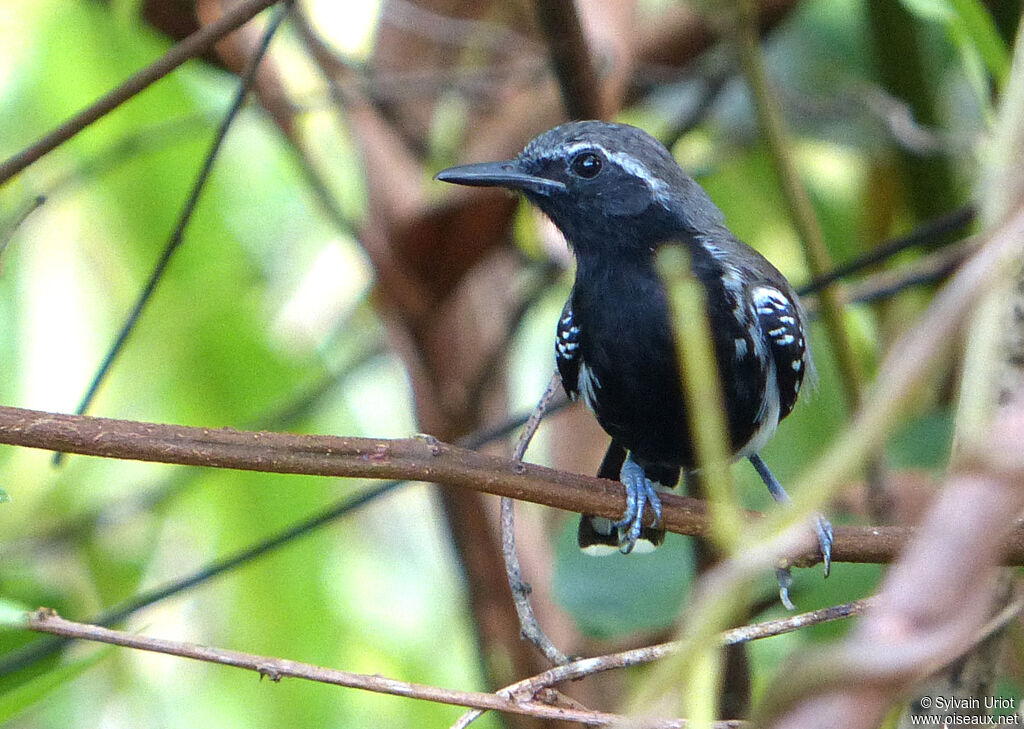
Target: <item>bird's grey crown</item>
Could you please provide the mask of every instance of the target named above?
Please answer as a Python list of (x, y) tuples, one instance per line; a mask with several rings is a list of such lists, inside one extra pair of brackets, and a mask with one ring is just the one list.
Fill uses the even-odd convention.
[(666, 208), (684, 211), (690, 226), (697, 230), (708, 231), (724, 227), (724, 216), (703, 189), (683, 170), (667, 148), (660, 142), (642, 129), (626, 124), (589, 120), (562, 124), (536, 137), (527, 144), (519, 156), (520, 162), (527, 165), (553, 159), (565, 159), (574, 153), (592, 149), (636, 177), (643, 180), (651, 190), (652, 196)]

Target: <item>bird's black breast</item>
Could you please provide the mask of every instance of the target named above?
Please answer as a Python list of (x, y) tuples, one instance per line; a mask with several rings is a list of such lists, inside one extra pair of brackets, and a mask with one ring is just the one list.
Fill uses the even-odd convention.
[[(578, 355), (571, 363), (558, 360), (564, 381), (571, 376), (573, 389), (581, 393), (605, 430), (642, 461), (688, 468), (695, 465), (681, 385), (675, 338), (664, 287), (654, 268), (653, 257), (614, 259), (604, 256), (596, 260), (579, 259), (576, 284), (561, 321), (565, 323), (567, 311), (578, 334)], [(732, 313), (733, 306), (717, 272), (701, 269), (698, 274), (709, 278), (705, 281), (708, 298), (717, 300), (709, 306), (720, 379), (725, 387), (726, 412), (733, 449), (738, 450), (752, 435), (763, 398), (765, 371), (756, 356), (750, 330), (739, 327)]]

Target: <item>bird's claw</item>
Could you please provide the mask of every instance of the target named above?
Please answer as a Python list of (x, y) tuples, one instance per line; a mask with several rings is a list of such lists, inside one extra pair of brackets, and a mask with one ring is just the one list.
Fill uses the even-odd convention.
[(662, 518), (662, 508), (660, 498), (651, 481), (647, 478), (643, 468), (636, 463), (631, 458), (627, 458), (620, 473), (621, 480), (626, 489), (627, 502), (625, 512), (620, 520), (613, 522), (613, 527), (627, 530), (620, 534), (620, 553), (629, 554), (634, 548), (643, 528), (643, 518), (645, 507), (649, 504), (654, 514), (653, 528), (659, 526)]
[(832, 525), (824, 516), (820, 514), (816, 516), (816, 528), (825, 577), (829, 577), (831, 566), (832, 548), (834, 541), (834, 533)]
[(776, 570), (776, 575), (779, 586), (779, 593), (780, 601), (786, 609), (792, 611), (796, 609), (795, 604), (790, 600), (789, 591), (792, 586), (793, 580), (791, 572), (788, 567), (778, 567)]

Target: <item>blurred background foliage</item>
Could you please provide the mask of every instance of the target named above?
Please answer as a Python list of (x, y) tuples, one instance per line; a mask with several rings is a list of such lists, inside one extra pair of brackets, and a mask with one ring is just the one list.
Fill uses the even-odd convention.
[[(416, 328), (394, 303), (366, 235), (382, 183), (366, 153), (375, 138), (335, 106), (299, 32), (288, 23), (273, 43), (260, 90), (231, 129), (182, 246), (89, 412), (106, 416), (198, 425), (390, 437), (426, 430), (448, 440), (530, 408), (551, 375), (553, 326), (572, 281), (570, 257), (547, 225), (503, 196), (490, 198), (516, 233), (489, 252), (502, 262), (489, 279), (487, 256), (459, 264), (457, 281), (427, 305), (453, 320), (449, 328)], [(932, 218), (970, 204), (977, 159), (1021, 8), (1008, 0), (808, 0), (774, 4), (763, 34), (768, 68), (794, 133), (796, 158), (837, 263), (847, 261)], [(0, 268), (0, 403), (59, 412), (73, 411), (165, 244), (237, 82), (227, 50), (190, 62), (0, 188), (0, 231), (5, 235), (39, 194), (47, 200), (12, 233)], [(158, 635), (444, 686), (484, 690), (500, 676), (522, 678), (524, 663), (488, 637), (479, 597), (503, 583), (480, 584), (450, 528), (457, 510), (423, 484), (405, 486), (262, 557), (136, 612), (123, 625)], [(0, 596), (31, 607), (47, 604), (70, 618), (89, 619), (275, 534), (372, 484), (71, 457), (58, 469), (47, 452), (0, 448), (0, 483), (11, 499), (0, 507)], [(354, 115), (370, 107), (415, 155), (419, 177), (396, 182), (419, 188), (432, 215), (458, 194), (428, 180), (435, 170), (487, 149), (513, 151), (550, 124), (530, 120), (495, 143), (497, 125), (480, 124), (482, 103), (492, 119), (549, 98), (552, 82), (528, 4), (393, 1), (353, 3), (301, 2), (312, 29), (346, 69)], [(458, 713), (453, 708), (293, 681), (271, 684), (241, 671), (86, 645), (14, 665), (31, 636), (5, 631), (0, 634), (0, 719), (16, 727), (446, 726)], [(727, 46), (716, 45), (676, 66), (636, 52), (620, 118), (661, 137), (724, 210), (732, 230), (770, 257), (798, 287), (809, 279), (738, 69)], [(6, 158), (161, 54), (197, 12), (193, 3), (57, 0), (6, 2), (0, 3), (0, 157)], [(654, 556), (588, 560), (574, 549), (574, 516), (525, 505), (519, 509), (529, 579), (567, 652), (588, 654), (665, 637), (685, 600), (695, 568), (689, 541), (675, 536)], [(859, 483), (831, 511), (836, 522), (904, 521), (919, 510), (948, 456), (952, 383), (940, 377), (922, 398), (918, 415), (890, 440), (888, 507), (874, 514)], [(813, 342), (822, 379), (767, 448), (766, 459), (786, 483), (847, 420), (831, 352), (816, 326)], [(459, 417), (445, 418), (446, 386), (429, 398), (408, 347), (458, 356), (478, 320), (515, 302), (524, 313), (501, 333), (486, 387), (457, 392)], [(847, 310), (848, 327), (867, 372), (929, 300), (932, 283)], [(606, 441), (576, 406), (545, 423), (529, 459), (592, 474)], [(805, 610), (870, 594), (881, 568), (839, 564), (825, 583), (817, 570), (797, 572), (794, 599)], [(838, 624), (758, 643), (750, 655), (755, 690), (797, 645), (835, 637)], [(450, 254), (428, 243), (466, 232), (449, 223), (412, 232), (425, 250), (416, 265), (443, 281)], [(680, 5), (648, 0), (635, 9), (640, 29), (656, 27)], [(611, 707), (637, 673), (603, 678), (594, 708)], [(751, 508), (772, 508), (752, 469), (735, 467)], [(951, 235), (867, 270), (866, 274), (915, 264)], [(434, 65), (388, 53), (420, 44), (437, 49)], [(492, 535), (491, 503), (474, 517)], [(289, 99), (286, 123), (268, 88)], [(695, 4), (717, 28), (713, 4)], [(604, 27), (596, 42), (627, 29)], [(482, 294), (465, 282), (479, 274)], [(764, 615), (783, 614), (770, 599)]]

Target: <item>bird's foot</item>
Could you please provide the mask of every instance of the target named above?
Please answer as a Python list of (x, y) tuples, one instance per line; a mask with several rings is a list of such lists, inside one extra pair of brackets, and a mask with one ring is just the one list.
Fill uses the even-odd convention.
[(788, 567), (778, 567), (776, 570), (776, 575), (779, 586), (779, 593), (780, 601), (786, 609), (792, 611), (796, 609), (795, 604), (790, 600), (789, 591), (792, 586), (793, 580), (791, 572)]
[(824, 576), (828, 577), (830, 573), (831, 563), (832, 548), (834, 541), (834, 533), (832, 525), (828, 519), (822, 515), (817, 514), (815, 523), (823, 566)]
[[(833, 528), (830, 522), (823, 515), (817, 514), (815, 524), (824, 570), (825, 578), (830, 574), (831, 564), (832, 547), (834, 540)], [(782, 504), (790, 504), (790, 498), (780, 483), (771, 472), (767, 465), (757, 453), (747, 458), (752, 463), (766, 485), (771, 495), (776, 502)]]
[(642, 533), (644, 508), (649, 504), (654, 513), (653, 527), (659, 526), (662, 515), (661, 501), (653, 484), (646, 476), (644, 469), (635, 462), (630, 455), (622, 466), (620, 478), (626, 489), (627, 503), (623, 517), (611, 525), (620, 530), (619, 549), (624, 554), (630, 554)]

